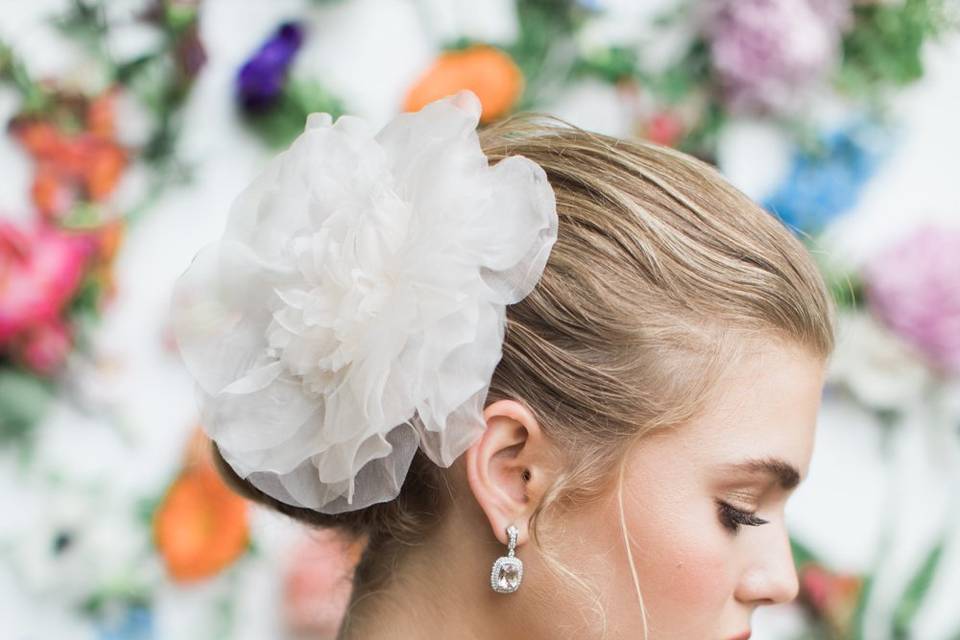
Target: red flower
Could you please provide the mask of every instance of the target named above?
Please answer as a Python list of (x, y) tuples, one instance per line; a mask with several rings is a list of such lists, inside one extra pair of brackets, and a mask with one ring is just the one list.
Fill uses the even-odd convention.
[(862, 577), (834, 573), (819, 565), (809, 564), (800, 569), (800, 598), (813, 613), (825, 621), (838, 633), (842, 633), (850, 628), (863, 585)]
[(96, 247), (95, 242), (89, 234), (71, 233), (40, 223), (29, 231), (23, 231), (7, 221), (0, 221), (0, 346), (29, 329), (59, 321), (62, 310), (74, 294), (84, 275), (87, 264)]
[(650, 140), (656, 143), (668, 146), (675, 146), (682, 136), (684, 132), (684, 126), (680, 119), (672, 114), (667, 112), (660, 112), (651, 118), (647, 126), (646, 137)]

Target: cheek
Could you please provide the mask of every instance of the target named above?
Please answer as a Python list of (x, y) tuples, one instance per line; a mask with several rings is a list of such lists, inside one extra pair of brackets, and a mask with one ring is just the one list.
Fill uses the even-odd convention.
[(722, 528), (710, 505), (664, 506), (663, 510), (643, 509), (624, 515), (633, 542), (632, 553), (649, 618), (661, 633), (675, 634), (712, 631), (734, 591), (733, 549), (729, 535)]
[(722, 600), (727, 580), (727, 565), (722, 556), (723, 549), (716, 547), (710, 537), (694, 529), (676, 529), (669, 535), (667, 530), (643, 531), (647, 528), (637, 524), (632, 530), (638, 548), (633, 550), (635, 563), (641, 576), (647, 579), (642, 581), (663, 595), (665, 600), (674, 601), (686, 606), (696, 602)]

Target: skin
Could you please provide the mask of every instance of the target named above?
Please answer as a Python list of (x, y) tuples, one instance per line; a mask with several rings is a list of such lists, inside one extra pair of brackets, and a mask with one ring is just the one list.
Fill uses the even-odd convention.
[[(623, 517), (631, 539), (632, 561), (643, 596), (650, 640), (730, 640), (749, 630), (751, 615), (759, 606), (789, 602), (798, 594), (798, 583), (784, 520), (785, 502), (809, 468), (825, 372), (824, 362), (796, 347), (764, 341), (753, 346), (716, 384), (701, 415), (690, 423), (643, 437), (626, 453), (623, 482)], [(452, 508), (444, 522), (405, 556), (390, 587), (357, 601), (341, 631), (341, 638), (515, 638), (553, 640), (560, 638), (643, 638), (643, 619), (621, 527), (617, 482), (608, 496), (539, 523), (544, 545), (576, 576), (593, 584), (606, 615), (606, 630), (596, 602), (570, 582), (551, 574), (542, 549), (529, 535), (529, 517), (561, 468), (556, 451), (524, 403), (503, 399), (486, 407), (487, 428), (482, 436), (449, 470)], [(489, 588), (489, 572), (495, 558), (506, 554), (506, 527), (513, 522), (520, 528), (517, 555), (525, 564), (519, 591), (500, 595)], [(736, 533), (727, 528), (718, 500), (768, 521), (758, 526), (741, 525)], [(796, 470), (798, 477), (779, 477), (768, 471), (735, 468), (741, 462), (777, 458)]]

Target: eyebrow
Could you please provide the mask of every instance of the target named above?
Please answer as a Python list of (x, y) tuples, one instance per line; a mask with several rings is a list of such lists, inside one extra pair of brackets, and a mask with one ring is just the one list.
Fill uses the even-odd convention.
[(774, 457), (751, 458), (739, 463), (726, 465), (727, 469), (733, 471), (768, 474), (778, 481), (781, 487), (786, 490), (790, 490), (796, 487), (801, 481), (800, 473), (796, 467), (780, 458)]

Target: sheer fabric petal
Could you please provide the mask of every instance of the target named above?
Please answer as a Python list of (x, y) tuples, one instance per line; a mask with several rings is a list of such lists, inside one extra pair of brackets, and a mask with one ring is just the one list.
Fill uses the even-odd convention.
[(195, 379), (204, 428), (239, 475), (279, 501), (328, 513), (356, 510), (397, 496), (418, 446), (434, 463), (448, 468), (484, 431), (482, 412), (492, 374), (502, 355), (507, 306), (526, 297), (540, 278), (558, 231), (554, 194), (540, 165), (516, 155), (489, 167), (476, 134), (481, 104), (472, 92), (464, 91), (429, 104), (417, 112), (400, 114), (377, 133), (359, 117), (310, 114), (304, 132), (240, 193), (232, 205), (222, 238), (201, 250), (177, 281), (172, 298), (173, 329), (184, 364)]

